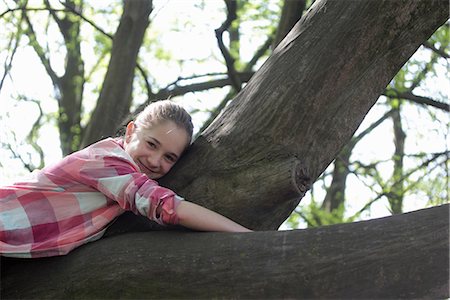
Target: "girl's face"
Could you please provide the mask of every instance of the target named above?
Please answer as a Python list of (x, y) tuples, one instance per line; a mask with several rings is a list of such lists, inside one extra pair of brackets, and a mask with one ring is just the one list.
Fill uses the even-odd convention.
[(125, 151), (131, 156), (142, 172), (152, 179), (159, 179), (167, 173), (177, 161), (180, 157), (188, 144), (188, 134), (184, 129), (179, 127), (172, 121), (161, 121), (148, 128), (138, 127), (134, 122), (130, 122), (127, 126), (124, 145)]

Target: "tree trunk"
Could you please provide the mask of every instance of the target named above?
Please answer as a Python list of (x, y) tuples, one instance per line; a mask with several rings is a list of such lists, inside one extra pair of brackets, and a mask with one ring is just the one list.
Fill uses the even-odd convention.
[[(332, 180), (327, 189), (327, 192), (320, 209), (330, 213), (334, 210), (345, 204), (345, 197), (347, 176), (351, 173), (349, 169), (351, 155), (357, 143), (381, 124), (389, 117), (393, 116), (393, 111), (390, 111), (373, 123), (361, 133), (356, 136), (353, 136), (349, 143), (346, 144), (338, 155), (334, 162), (334, 167), (332, 175)], [(341, 223), (345, 222), (344, 221), (343, 215), (341, 215)], [(317, 223), (320, 224), (319, 218), (316, 218)]]
[(149, 23), (149, 16), (152, 9), (152, 0), (139, 0), (129, 1), (124, 1), (124, 9), (120, 24), (114, 37), (110, 62), (100, 95), (83, 139), (82, 148), (104, 137), (113, 135), (115, 128), (118, 128), (122, 120), (128, 115), (132, 98), (132, 87), (138, 52), (142, 44), (144, 35)]
[(403, 203), (405, 192), (405, 188), (404, 169), (403, 164), (405, 156), (405, 145), (406, 135), (403, 129), (402, 123), (401, 112), (401, 100), (397, 98), (397, 103), (394, 105), (392, 118), (394, 135), (394, 140), (395, 150), (393, 158), (394, 165), (392, 177), (392, 185), (389, 189), (389, 191), (387, 194), (388, 201), (390, 205), (390, 209), (393, 214), (398, 214), (403, 212)]
[(2, 268), (2, 298), (41, 299), (180, 299), (264, 299), (349, 298), (380, 299), (419, 298), (440, 299), (449, 298), (449, 204), (411, 213), (381, 219), (302, 230), (272, 232), (230, 233), (154, 232), (126, 234), (104, 239), (84, 246), (65, 257), (33, 260), (19, 260)]
[[(84, 85), (84, 62), (82, 58), (81, 48), (80, 23), (79, 17), (74, 19), (72, 15), (67, 12), (62, 20), (57, 21), (65, 42), (67, 52), (66, 57), (65, 73), (60, 79), (60, 95), (56, 95), (59, 99), (59, 111), (58, 124), (60, 135), (60, 142), (63, 155), (67, 155), (79, 149), (81, 141), (81, 118), (82, 104)], [(77, 4), (75, 1), (66, 1), (66, 5), (79, 12), (82, 13), (83, 3), (81, 2)], [(54, 18), (57, 19), (56, 13)]]
[(197, 139), (187, 154), (162, 182), (190, 200), (218, 211), (253, 229), (276, 229), (289, 215), (312, 184), (350, 139), (368, 112), (390, 81), (402, 66), (417, 49), (448, 18), (448, 1), (382, 1), (378, 0), (358, 1), (330, 1), (322, 0), (315, 3), (280, 44), (267, 61), (221, 115)]

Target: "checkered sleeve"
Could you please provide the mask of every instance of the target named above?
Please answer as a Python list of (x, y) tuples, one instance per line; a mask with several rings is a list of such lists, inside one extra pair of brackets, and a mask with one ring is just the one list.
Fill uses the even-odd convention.
[(30, 179), (10, 186), (0, 187), (0, 255), (16, 257), (42, 257), (68, 254), (72, 249), (99, 238), (103, 235), (107, 225), (125, 210), (143, 215), (160, 224), (179, 224), (176, 207), (182, 199), (172, 191), (161, 186), (139, 171), (138, 167), (123, 149), (120, 143), (112, 139), (106, 139), (66, 157), (56, 164), (39, 171)]
[(170, 224), (174, 225), (178, 225), (178, 218), (175, 210), (182, 199), (169, 189), (159, 186), (157, 182), (149, 178), (144, 174), (140, 172), (137, 166), (123, 149), (114, 140), (110, 139), (99, 145), (92, 147), (86, 151), (72, 157), (73, 161), (65, 165), (69, 172), (78, 177), (77, 180), (95, 188), (109, 198), (117, 202), (122, 209), (146, 216), (150, 219), (162, 225)]

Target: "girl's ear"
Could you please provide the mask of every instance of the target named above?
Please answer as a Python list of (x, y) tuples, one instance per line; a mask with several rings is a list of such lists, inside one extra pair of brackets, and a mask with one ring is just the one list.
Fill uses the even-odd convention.
[(133, 121), (130, 121), (127, 125), (126, 129), (125, 138), (125, 142), (128, 143), (131, 141), (132, 134), (133, 134), (136, 127)]

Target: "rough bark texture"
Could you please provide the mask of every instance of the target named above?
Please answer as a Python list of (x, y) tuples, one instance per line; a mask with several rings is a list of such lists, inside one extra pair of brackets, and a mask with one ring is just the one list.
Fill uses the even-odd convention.
[(306, 6), (306, 0), (284, 0), (284, 2), (281, 14), (280, 21), (278, 26), (276, 35), (274, 39), (273, 44), (274, 48), (280, 43), (291, 30), (294, 26), (301, 18)]
[(152, 9), (152, 0), (124, 1), (124, 9), (117, 32), (114, 36), (113, 45), (109, 66), (97, 104), (83, 138), (83, 147), (97, 141), (102, 138), (113, 135), (115, 128), (118, 128), (121, 122), (128, 114), (132, 98), (133, 75), (136, 67), (137, 56), (143, 40), (144, 35), (149, 23), (149, 16)]
[(327, 1), (316, 1), (275, 50), (271, 56), (219, 118), (214, 121), (195, 142), (185, 157), (162, 182), (190, 200), (218, 211), (253, 229), (276, 229), (286, 219), (315, 180), (325, 169), (349, 140), (388, 83), (413, 53), (448, 17), (448, 1)]
[(304, 230), (231, 234), (224, 233), (160, 232), (135, 233), (106, 238), (82, 247), (66, 257), (19, 261), (2, 268), (2, 298), (41, 299), (215, 299), (305, 299), (310, 298), (335, 299), (339, 298), (380, 299), (418, 298), (439, 299), (449, 298), (449, 206), (445, 205), (411, 213), (375, 220)]

